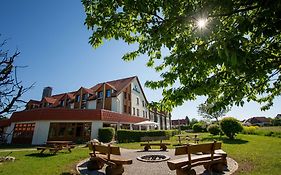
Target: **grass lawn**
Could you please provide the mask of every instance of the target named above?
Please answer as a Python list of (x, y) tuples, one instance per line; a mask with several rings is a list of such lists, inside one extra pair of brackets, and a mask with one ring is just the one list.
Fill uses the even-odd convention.
[[(76, 148), (70, 153), (67, 151), (61, 151), (55, 155), (47, 154), (40, 155), (37, 151), (14, 151), (10, 156), (16, 157), (16, 161), (12, 163), (6, 163), (0, 164), (0, 174), (3, 175), (42, 175), (69, 175), (74, 171), (76, 163), (85, 158), (88, 157), (89, 149), (87, 148)], [(0, 156), (5, 155), (10, 152), (0, 152)]]
[[(238, 135), (236, 140), (232, 141), (229, 140), (224, 137), (213, 137), (206, 133), (200, 135), (200, 137), (205, 143), (214, 139), (223, 141), (223, 149), (227, 152), (229, 156), (236, 160), (239, 164), (239, 171), (235, 174), (264, 175), (276, 175), (281, 173), (281, 138), (253, 135)], [(12, 175), (16, 174), (27, 175), (36, 175), (40, 174), (49, 175), (68, 175), (74, 172), (74, 169), (77, 162), (87, 157), (89, 152), (88, 148), (75, 148), (71, 154), (66, 151), (62, 151), (55, 155), (48, 155), (44, 157), (40, 156), (37, 151), (13, 151), (12, 156), (16, 157), (16, 161), (12, 163), (6, 163), (0, 164), (0, 175)], [(143, 149), (140, 145), (140, 143), (129, 143), (127, 144), (116, 144), (120, 147), (134, 149)], [(172, 144), (169, 148), (174, 148), (172, 145), (177, 143), (176, 137), (172, 137), (169, 142)], [(0, 156), (7, 154), (7, 152), (1, 152), (4, 150), (0, 148)]]
[[(227, 139), (226, 137), (212, 136), (206, 133), (199, 135), (203, 142), (211, 141), (215, 139), (223, 142), (223, 149), (227, 152), (229, 156), (237, 161), (239, 165), (239, 168), (236, 174), (263, 175), (267, 175), (265, 174), (271, 175), (280, 174), (281, 170), (281, 138), (253, 135), (245, 135), (239, 134), (236, 139), (232, 141)], [(124, 148), (135, 149), (143, 149), (140, 147), (140, 143), (130, 143), (126, 144), (119, 144), (117, 145)], [(176, 137), (172, 137), (170, 141), (173, 144), (177, 144)], [(169, 146), (169, 148), (173, 148), (173, 146)]]

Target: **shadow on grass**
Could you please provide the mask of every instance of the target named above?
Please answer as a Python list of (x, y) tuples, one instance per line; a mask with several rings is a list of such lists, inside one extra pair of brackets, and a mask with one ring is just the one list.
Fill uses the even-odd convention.
[(33, 157), (40, 157), (44, 158), (45, 157), (50, 157), (55, 156), (58, 154), (53, 154), (39, 153), (30, 153), (32, 154), (27, 154), (24, 156)]
[(8, 149), (23, 148), (34, 148), (35, 146), (28, 144), (0, 144), (0, 149)]
[(245, 144), (249, 142), (247, 140), (237, 139), (230, 139), (226, 137), (222, 136), (209, 136), (211, 137), (207, 137), (200, 139), (203, 141), (213, 141), (215, 140), (220, 141), (227, 144)]

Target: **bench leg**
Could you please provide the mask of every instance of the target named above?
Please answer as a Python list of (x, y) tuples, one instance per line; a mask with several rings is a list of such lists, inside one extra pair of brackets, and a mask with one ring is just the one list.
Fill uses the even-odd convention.
[(165, 145), (161, 145), (160, 148), (162, 151), (166, 151), (167, 150), (167, 146)]
[(147, 151), (152, 148), (151, 147), (150, 145), (146, 145), (144, 148), (145, 151)]
[(44, 154), (42, 153), (47, 149), (42, 149), (40, 152), (40, 154)]
[(106, 175), (122, 175), (124, 171), (124, 169), (123, 165), (117, 165), (115, 166), (107, 166), (105, 171), (106, 173)]
[(99, 158), (95, 157), (91, 157), (89, 161), (87, 163), (87, 169), (90, 170), (99, 170), (103, 168), (104, 164), (104, 162), (102, 162)]
[(176, 175), (196, 175), (196, 171), (193, 169), (191, 169), (187, 167), (186, 168), (182, 168), (176, 169)]

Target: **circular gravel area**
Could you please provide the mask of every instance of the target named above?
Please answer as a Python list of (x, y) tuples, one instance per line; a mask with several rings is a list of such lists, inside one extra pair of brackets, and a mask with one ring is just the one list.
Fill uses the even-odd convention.
[[(133, 160), (133, 164), (129, 165), (124, 165), (125, 172), (122, 174), (125, 175), (176, 175), (176, 171), (172, 171), (168, 168), (167, 161), (159, 162), (143, 162), (136, 159), (138, 157), (144, 155), (150, 154), (157, 155), (159, 154), (169, 156), (171, 160), (172, 159), (184, 157), (187, 155), (175, 156), (174, 155), (174, 149), (172, 149), (165, 151), (159, 151), (155, 150), (147, 151), (142, 151), (125, 149), (121, 149), (121, 153), (122, 157), (124, 157), (129, 158)], [(102, 170), (96, 171), (88, 171), (86, 166), (86, 162), (90, 159), (86, 159), (78, 163), (76, 168), (79, 173), (83, 175), (105, 175), (105, 169), (105, 165)], [(228, 166), (223, 173), (225, 175), (229, 175), (235, 172), (238, 168), (238, 163), (232, 159), (228, 157), (227, 158)], [(199, 166), (194, 168), (196, 170), (196, 174), (208, 175), (208, 174), (207, 170), (206, 172), (203, 166)], [(213, 175), (216, 173), (212, 173)]]

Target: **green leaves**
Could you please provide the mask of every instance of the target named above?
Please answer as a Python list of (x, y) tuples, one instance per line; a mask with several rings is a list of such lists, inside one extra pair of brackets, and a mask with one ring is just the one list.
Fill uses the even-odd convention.
[[(141, 54), (146, 54), (149, 58), (147, 66), (155, 69), (160, 75), (161, 81), (148, 81), (145, 85), (153, 89), (159, 88), (163, 89), (163, 100), (158, 104), (171, 108), (181, 104), (186, 100), (194, 100), (197, 96), (206, 95), (208, 103), (215, 104), (214, 109), (218, 111), (228, 106), (237, 105), (243, 106), (245, 100), (266, 103), (264, 109), (268, 109), (272, 104), (273, 99), (281, 93), (280, 77), (281, 51), (280, 18), (281, 1), (273, 1), (269, 2), (257, 0), (249, 1), (220, 0), (206, 1), (191, 1), (177, 0), (173, 1), (159, 0), (136, 0), (132, 1), (126, 0), (113, 1), (109, 0), (82, 0), (87, 16), (85, 22), (89, 30), (94, 31), (89, 41), (93, 47), (98, 47), (102, 44), (104, 39), (108, 40), (113, 39), (122, 40), (129, 44), (138, 43), (139, 48), (122, 56), (125, 61), (133, 60)], [(208, 17), (208, 25), (203, 29), (198, 29), (195, 22), (202, 17)], [(171, 53), (163, 57), (163, 50)]]

